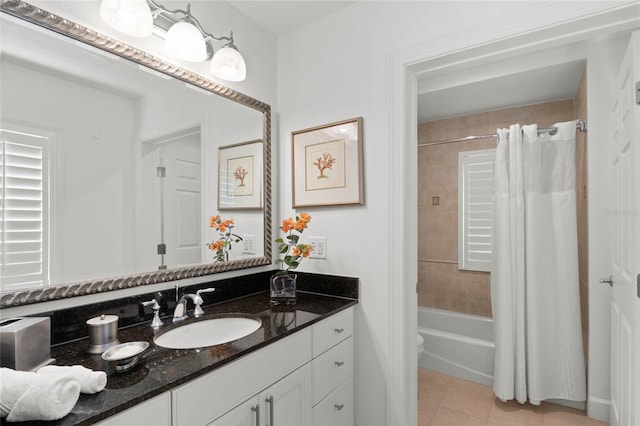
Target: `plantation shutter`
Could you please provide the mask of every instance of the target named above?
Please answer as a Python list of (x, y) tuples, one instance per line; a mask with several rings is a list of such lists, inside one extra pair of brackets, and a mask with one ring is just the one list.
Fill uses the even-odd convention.
[(495, 149), (462, 152), (459, 153), (459, 265), (459, 270), (490, 271), (493, 257), (493, 170), (495, 162)]
[(48, 196), (47, 137), (0, 129), (0, 289), (4, 290), (48, 284)]

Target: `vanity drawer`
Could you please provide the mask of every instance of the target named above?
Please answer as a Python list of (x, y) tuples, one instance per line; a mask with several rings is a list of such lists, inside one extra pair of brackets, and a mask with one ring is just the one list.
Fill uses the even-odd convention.
[(353, 335), (353, 308), (350, 308), (327, 319), (313, 325), (313, 356), (316, 357), (345, 339)]
[(353, 376), (351, 376), (346, 380), (336, 389), (332, 392), (313, 409), (313, 425), (318, 426), (324, 426), (328, 425), (337, 426), (350, 426), (354, 424), (354, 403), (353, 380)]
[(353, 375), (353, 338), (350, 337), (333, 348), (312, 361), (313, 387), (312, 393), (314, 406), (328, 394), (337, 387), (347, 378)]

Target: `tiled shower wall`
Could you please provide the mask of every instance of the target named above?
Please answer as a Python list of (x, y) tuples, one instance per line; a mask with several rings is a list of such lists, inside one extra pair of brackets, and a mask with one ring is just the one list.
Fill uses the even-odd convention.
[[(418, 148), (418, 301), (421, 306), (491, 317), (489, 273), (458, 270), (458, 152), (496, 147), (496, 141), (492, 138)], [(576, 100), (571, 99), (483, 113), (422, 123), (418, 124), (418, 143), (425, 143), (474, 135), (494, 134), (499, 127), (507, 127), (513, 123), (528, 124), (537, 123), (539, 127), (548, 127), (556, 123), (581, 118), (586, 120), (584, 77)], [(578, 132), (577, 177), (580, 271), (580, 280), (585, 286), (587, 282), (586, 218), (586, 140), (579, 140), (587, 136)], [(583, 316), (587, 307), (583, 305)]]

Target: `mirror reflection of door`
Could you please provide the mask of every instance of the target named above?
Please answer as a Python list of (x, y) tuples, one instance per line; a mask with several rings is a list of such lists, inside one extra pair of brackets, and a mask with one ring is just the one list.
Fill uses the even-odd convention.
[(161, 141), (154, 141), (153, 161), (150, 169), (145, 172), (156, 177), (153, 181), (153, 200), (149, 200), (155, 211), (156, 224), (151, 243), (146, 245), (148, 249), (155, 250), (157, 269), (169, 268), (200, 263), (203, 247), (201, 239), (203, 222), (201, 216), (201, 130), (197, 128), (175, 134), (168, 137), (163, 137)]

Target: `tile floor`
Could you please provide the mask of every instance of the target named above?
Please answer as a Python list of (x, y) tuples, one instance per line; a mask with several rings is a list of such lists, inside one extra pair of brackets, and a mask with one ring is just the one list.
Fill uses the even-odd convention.
[(521, 405), (513, 401), (503, 403), (494, 396), (490, 387), (471, 382), (419, 368), (418, 387), (419, 400), (418, 405), (418, 426), (606, 426), (606, 423), (589, 418), (581, 411), (549, 403), (542, 403), (539, 407), (528, 404)]

